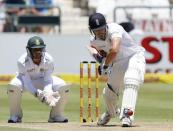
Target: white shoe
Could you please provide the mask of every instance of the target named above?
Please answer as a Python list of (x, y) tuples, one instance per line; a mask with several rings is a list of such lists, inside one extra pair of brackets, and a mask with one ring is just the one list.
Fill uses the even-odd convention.
[(50, 123), (67, 123), (68, 121), (68, 119), (63, 116), (62, 116), (58, 115), (60, 116), (50, 117), (48, 121)]
[(101, 119), (100, 117), (97, 123), (97, 125), (102, 126), (106, 124), (110, 121), (111, 117), (107, 112), (106, 112), (102, 114)]
[(8, 123), (21, 123), (22, 122), (22, 118), (17, 116), (12, 116), (8, 121)]
[(131, 109), (125, 108), (123, 112), (123, 116), (121, 120), (122, 120), (122, 127), (131, 127), (132, 125), (132, 119), (131, 121), (130, 116), (134, 115), (133, 114), (133, 111)]
[(130, 118), (128, 117), (124, 117), (122, 120), (122, 127), (131, 127), (132, 126), (132, 122)]

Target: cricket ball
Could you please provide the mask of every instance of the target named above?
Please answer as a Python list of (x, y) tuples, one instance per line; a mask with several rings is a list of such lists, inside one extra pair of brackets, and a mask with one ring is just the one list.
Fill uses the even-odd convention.
[(133, 115), (133, 111), (132, 110), (128, 110), (127, 114), (129, 115), (127, 116), (132, 116)]

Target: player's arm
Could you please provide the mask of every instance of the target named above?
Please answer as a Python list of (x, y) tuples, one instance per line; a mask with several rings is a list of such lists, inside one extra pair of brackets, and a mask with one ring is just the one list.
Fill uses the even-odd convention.
[(43, 91), (43, 95), (45, 98), (45, 103), (49, 105), (50, 107), (55, 106), (56, 106), (56, 105), (60, 99), (60, 95), (59, 91), (53, 91), (53, 83), (52, 74), (54, 70), (54, 63), (52, 58), (51, 58), (48, 65), (47, 64), (46, 70), (44, 74), (44, 83), (45, 83)]
[(98, 68), (98, 71), (100, 75), (105, 75), (109, 74), (110, 70), (109, 66), (113, 61), (117, 54), (119, 50), (121, 38), (117, 37), (113, 37), (115, 38), (112, 38), (111, 47), (109, 50), (108, 54), (106, 55), (105, 62), (104, 60), (102, 64), (101, 62), (101, 64)]
[(90, 45), (86, 46), (86, 47), (92, 56), (97, 62), (102, 63), (102, 61), (105, 56), (104, 57), (101, 53), (100, 55), (100, 51), (99, 51), (94, 47), (95, 46)]
[(108, 67), (111, 62), (112, 64), (112, 62), (116, 56), (119, 50), (121, 40), (122, 39), (118, 37), (114, 37), (113, 39), (112, 37), (111, 45), (111, 49), (110, 47), (109, 52), (106, 57), (105, 61), (104, 66), (107, 66)]
[(23, 86), (30, 92), (34, 95), (36, 95), (34, 94), (38, 91), (37, 90), (33, 85), (31, 81), (31, 79), (28, 73), (22, 63), (18, 62), (17, 64), (18, 68), (18, 73), (21, 77), (24, 83), (23, 82), (24, 85)]
[(53, 85), (52, 74), (54, 70), (54, 65), (53, 60), (52, 58), (49, 62), (49, 64), (48, 64), (44, 73), (44, 84), (45, 82), (44, 89), (43, 90), (47, 92), (53, 92), (53, 87), (52, 89)]
[(42, 91), (34, 87), (31, 80), (30, 76), (27, 71), (27, 70), (23, 64), (19, 61), (17, 62), (18, 70), (18, 74), (21, 78), (23, 82), (23, 86), (31, 93), (35, 96), (38, 97), (42, 102), (42, 98), (43, 99), (45, 98), (41, 95)]

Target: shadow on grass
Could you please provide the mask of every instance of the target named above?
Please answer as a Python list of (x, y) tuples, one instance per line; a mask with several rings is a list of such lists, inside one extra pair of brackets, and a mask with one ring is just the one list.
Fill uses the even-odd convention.
[(105, 128), (114, 127), (118, 127), (127, 128), (140, 127), (139, 125), (133, 125), (130, 127), (122, 127), (122, 125), (120, 125), (116, 124), (118, 125), (112, 124), (105, 125), (101, 126), (96, 125), (98, 124), (93, 125), (89, 124), (81, 125), (84, 127), (107, 127)]

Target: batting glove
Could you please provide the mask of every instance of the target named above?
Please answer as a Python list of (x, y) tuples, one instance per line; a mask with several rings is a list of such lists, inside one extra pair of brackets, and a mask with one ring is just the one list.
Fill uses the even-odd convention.
[(99, 65), (98, 70), (99, 75), (108, 75), (110, 72), (109, 68), (107, 67), (109, 66), (103, 65)]
[(104, 58), (104, 57), (97, 53), (98, 54), (93, 54), (93, 56), (98, 63), (102, 63), (102, 62)]

